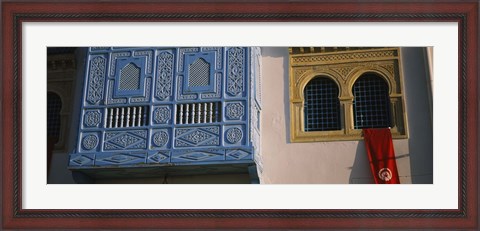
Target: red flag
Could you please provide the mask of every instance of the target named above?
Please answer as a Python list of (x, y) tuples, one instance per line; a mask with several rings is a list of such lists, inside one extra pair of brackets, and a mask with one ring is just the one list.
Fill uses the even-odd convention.
[(400, 182), (397, 169), (394, 150), (391, 133), (389, 128), (380, 128), (378, 129), (363, 129), (363, 133), (364, 137), (367, 154), (370, 162), (370, 167), (375, 180), (375, 184), (399, 184)]

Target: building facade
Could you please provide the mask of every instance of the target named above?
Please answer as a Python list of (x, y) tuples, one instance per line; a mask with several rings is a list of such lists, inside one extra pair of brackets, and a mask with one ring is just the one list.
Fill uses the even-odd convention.
[(431, 50), (427, 48), (264, 47), (122, 48), (48, 48), (48, 128), (50, 162), (48, 183), (189, 183), (338, 184), (373, 183), (362, 135), (361, 128), (389, 127), (392, 133), (396, 159), (401, 183), (433, 183), (433, 143), (431, 83), (433, 79), (430, 70)]

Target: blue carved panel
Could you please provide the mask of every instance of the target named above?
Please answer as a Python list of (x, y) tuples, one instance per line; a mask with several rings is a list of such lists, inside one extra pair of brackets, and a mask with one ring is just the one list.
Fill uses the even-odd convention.
[(146, 159), (147, 155), (146, 152), (130, 152), (128, 153), (117, 152), (113, 153), (97, 153), (95, 159), (95, 165), (98, 166), (119, 165), (130, 165), (142, 163), (146, 163)]
[(178, 75), (177, 78), (177, 100), (180, 101), (189, 100), (189, 101), (198, 99), (198, 94), (196, 93), (184, 93), (183, 88), (184, 82), (184, 78), (186, 78), (182, 75)]
[(206, 127), (181, 128), (175, 128), (175, 140), (174, 147), (191, 147), (212, 146), (216, 146), (220, 145), (220, 127), (216, 126), (210, 126)]
[(225, 105), (225, 111), (224, 109), (225, 117), (226, 121), (241, 121), (239, 120), (245, 121), (246, 111), (245, 101), (234, 101), (232, 102), (226, 102)]
[(83, 153), (81, 154), (71, 154), (69, 160), (69, 166), (76, 166), (80, 167), (85, 166), (94, 166), (95, 154), (91, 153)]
[(186, 150), (177, 150), (173, 152), (171, 159), (172, 162), (199, 162), (216, 161), (220, 161), (225, 160), (225, 150), (221, 149), (205, 149), (197, 150), (193, 149), (190, 149)]
[(224, 146), (242, 146), (245, 144), (245, 140), (248, 139), (248, 133), (246, 133), (246, 130), (244, 125), (234, 125), (230, 126), (225, 126), (224, 131)]
[(117, 131), (105, 132), (105, 138), (103, 150), (107, 151), (112, 150), (128, 150), (147, 149), (147, 130), (130, 130), (128, 131)]
[(182, 101), (209, 99), (221, 99), (224, 70), (223, 64), (224, 56), (224, 48), (218, 47), (203, 47), (201, 48), (179, 48), (177, 87), (177, 100)]
[(155, 98), (161, 101), (169, 100), (173, 94), (174, 67), (174, 55), (168, 51), (161, 51), (157, 58), (157, 70), (155, 84)]
[(142, 57), (143, 60), (146, 61), (146, 71), (145, 73), (150, 76), (153, 74), (153, 61), (154, 51), (150, 49), (151, 50), (137, 50), (133, 52), (133, 57)]
[(226, 152), (226, 160), (252, 160), (253, 158), (253, 156), (251, 150), (245, 149), (227, 149)]
[(161, 150), (163, 151), (159, 151), (149, 152), (147, 159), (147, 164), (153, 164), (166, 163), (170, 163), (171, 161), (170, 157), (171, 155), (171, 151), (167, 150)]
[(173, 140), (171, 136), (171, 132), (169, 128), (165, 128), (161, 129), (156, 129), (152, 130), (151, 141), (150, 149), (158, 150), (160, 149), (162, 150), (171, 148), (171, 144)]
[(103, 115), (102, 114), (101, 110), (95, 109), (97, 110), (86, 110), (83, 117), (83, 127), (86, 128), (97, 128), (102, 126)]
[(246, 84), (245, 81), (245, 58), (246, 56), (244, 48), (235, 47), (228, 49), (227, 54), (227, 82), (226, 91), (229, 96), (243, 96), (245, 89)]
[(135, 58), (131, 59), (123, 59), (117, 61), (117, 67), (115, 79), (114, 97), (127, 96), (141, 96), (145, 97), (145, 72), (145, 62), (144, 58)]
[(184, 77), (183, 87), (182, 91), (186, 93), (197, 92), (199, 93), (204, 92), (212, 92), (214, 88), (215, 83), (214, 72), (214, 60), (215, 58), (214, 53), (198, 53), (196, 54), (191, 54), (185, 55), (185, 61), (186, 69)]
[(151, 95), (153, 68), (153, 57), (154, 55), (153, 50), (138, 50), (136, 51), (118, 51), (112, 52), (109, 70), (109, 77), (107, 83), (107, 89), (106, 104), (146, 103), (150, 101)]
[(110, 49), (110, 47), (91, 47), (90, 50), (91, 52), (100, 51), (105, 51)]
[(98, 132), (86, 132), (81, 134), (80, 138), (79, 151), (82, 152), (94, 152), (99, 151), (100, 147), (101, 139), (100, 133)]
[(171, 105), (158, 105), (160, 106), (156, 106), (152, 107), (152, 117), (151, 115), (152, 124), (157, 125), (167, 125), (172, 123), (173, 117), (172, 115), (173, 111), (171, 107)]
[(88, 75), (88, 87), (86, 95), (86, 101), (90, 104), (98, 104), (104, 97), (104, 90), (106, 71), (106, 65), (107, 61), (105, 57), (101, 56), (96, 56), (90, 60), (89, 70)]

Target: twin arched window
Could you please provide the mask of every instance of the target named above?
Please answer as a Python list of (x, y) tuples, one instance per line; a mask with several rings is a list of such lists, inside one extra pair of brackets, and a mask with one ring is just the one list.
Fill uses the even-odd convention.
[[(368, 128), (391, 127), (390, 105), (388, 85), (381, 77), (371, 73), (366, 73), (357, 79), (352, 88), (353, 100), (353, 120), (355, 129)], [(306, 86), (304, 90), (304, 129), (306, 132), (311, 131), (322, 131), (341, 130), (339, 93), (339, 89), (336, 83), (328, 77), (318, 76), (311, 80)]]

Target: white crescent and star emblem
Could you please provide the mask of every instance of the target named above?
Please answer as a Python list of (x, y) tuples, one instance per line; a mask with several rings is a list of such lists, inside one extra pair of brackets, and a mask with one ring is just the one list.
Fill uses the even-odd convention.
[(379, 178), (384, 181), (390, 181), (392, 178), (392, 173), (390, 169), (388, 168), (383, 168), (379, 170), (378, 175)]

